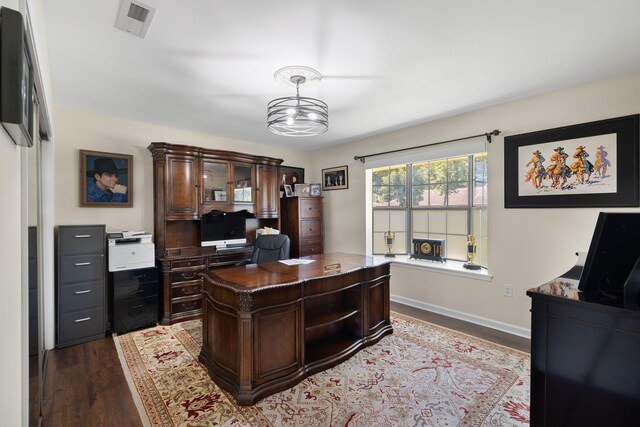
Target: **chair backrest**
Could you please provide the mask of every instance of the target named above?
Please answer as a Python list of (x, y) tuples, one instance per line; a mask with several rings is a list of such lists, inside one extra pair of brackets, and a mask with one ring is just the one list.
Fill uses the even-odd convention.
[(290, 251), (290, 240), (288, 236), (283, 234), (269, 234), (265, 235), (261, 235), (257, 237), (250, 263), (253, 264), (258, 264), (278, 260), (288, 259)]

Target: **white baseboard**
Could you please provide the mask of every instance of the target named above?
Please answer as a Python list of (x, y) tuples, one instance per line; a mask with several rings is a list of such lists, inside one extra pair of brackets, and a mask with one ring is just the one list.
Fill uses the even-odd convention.
[(390, 300), (396, 302), (409, 306), (431, 312), (443, 315), (465, 321), (494, 329), (529, 339), (531, 338), (531, 333), (530, 329), (523, 328), (474, 315), (427, 303), (396, 295), (390, 295)]

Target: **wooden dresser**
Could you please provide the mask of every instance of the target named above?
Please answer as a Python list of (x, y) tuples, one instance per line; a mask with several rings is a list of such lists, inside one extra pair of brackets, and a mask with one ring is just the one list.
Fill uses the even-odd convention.
[(281, 198), (281, 232), (289, 236), (291, 240), (291, 247), (290, 254), (291, 258), (296, 258), (323, 253), (323, 237), (322, 228), (323, 224), (322, 203), (323, 197), (289, 197), (287, 198)]

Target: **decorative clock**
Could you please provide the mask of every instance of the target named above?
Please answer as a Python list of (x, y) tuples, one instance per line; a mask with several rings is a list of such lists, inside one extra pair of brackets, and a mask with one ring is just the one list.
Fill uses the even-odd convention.
[(411, 258), (431, 260), (433, 261), (444, 262), (445, 260), (444, 256), (445, 242), (443, 239), (433, 239), (416, 238), (412, 239), (412, 249)]

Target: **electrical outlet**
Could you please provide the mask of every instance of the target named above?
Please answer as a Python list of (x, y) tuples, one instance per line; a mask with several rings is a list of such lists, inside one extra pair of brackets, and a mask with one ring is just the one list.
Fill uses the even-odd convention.
[(504, 288), (503, 295), (506, 297), (513, 297), (513, 285), (509, 284), (504, 284)]

